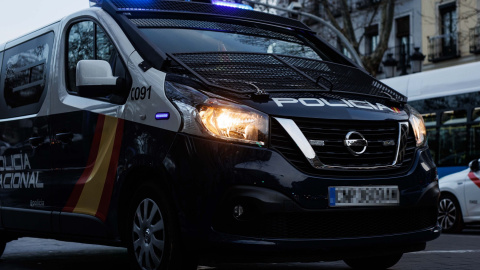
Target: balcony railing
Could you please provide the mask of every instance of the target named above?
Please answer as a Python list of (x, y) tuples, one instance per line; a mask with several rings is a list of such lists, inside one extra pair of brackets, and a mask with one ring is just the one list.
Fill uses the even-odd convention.
[(429, 38), (429, 42), (428, 61), (433, 62), (437, 62), (450, 59), (455, 58), (460, 56), (458, 42), (458, 32), (455, 33), (447, 34), (431, 37)]
[(470, 49), (470, 53), (479, 54), (480, 54), (480, 25), (470, 29), (469, 34)]

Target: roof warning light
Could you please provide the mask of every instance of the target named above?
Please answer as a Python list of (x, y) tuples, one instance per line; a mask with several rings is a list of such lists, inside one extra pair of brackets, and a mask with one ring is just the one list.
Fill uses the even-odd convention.
[(219, 0), (212, 0), (212, 4), (219, 6), (223, 6), (228, 7), (241, 9), (252, 10), (254, 9), (250, 6), (245, 4), (241, 4), (232, 2), (227, 2)]

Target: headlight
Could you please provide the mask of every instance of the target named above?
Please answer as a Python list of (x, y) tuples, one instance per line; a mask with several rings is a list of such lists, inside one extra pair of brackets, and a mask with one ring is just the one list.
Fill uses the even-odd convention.
[(265, 145), (268, 137), (268, 116), (249, 107), (224, 100), (216, 98), (210, 98), (198, 91), (188, 86), (175, 83), (166, 82), (166, 89), (167, 95), (177, 107), (182, 114), (183, 122), (183, 132), (195, 135), (210, 136), (226, 140), (252, 144), (256, 144), (260, 146)]
[(422, 116), (417, 110), (412, 107), (408, 105), (407, 106), (410, 112), (409, 121), (413, 129), (415, 137), (417, 147), (421, 147), (425, 145), (427, 137), (426, 136), (426, 129), (424, 121)]

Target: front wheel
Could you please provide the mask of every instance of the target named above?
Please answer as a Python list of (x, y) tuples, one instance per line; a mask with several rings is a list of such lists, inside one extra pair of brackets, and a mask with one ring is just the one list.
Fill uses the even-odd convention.
[(363, 269), (376, 270), (387, 269), (391, 267), (397, 263), (401, 258), (403, 254), (403, 253), (385, 256), (381, 256), (361, 258), (349, 259), (345, 259), (344, 262), (349, 266), (354, 269)]
[(137, 190), (130, 204), (129, 210), (126, 221), (128, 226), (126, 236), (130, 258), (135, 269), (149, 270), (192, 269), (197, 269), (197, 264), (195, 258), (184, 251), (181, 246), (178, 227), (176, 227), (175, 216), (164, 192), (154, 185), (144, 185)]
[(440, 197), (438, 210), (439, 212), (438, 221), (442, 228), (442, 231), (446, 233), (457, 233), (463, 231), (463, 220), (461, 210), (459, 204), (457, 200), (453, 195), (449, 194), (442, 194)]

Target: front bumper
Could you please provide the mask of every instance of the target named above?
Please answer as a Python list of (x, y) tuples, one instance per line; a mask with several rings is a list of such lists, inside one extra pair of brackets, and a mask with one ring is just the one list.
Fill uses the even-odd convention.
[(347, 259), (397, 254), (424, 250), (426, 246), (426, 242), (438, 238), (441, 228), (437, 226), (422, 230), (400, 234), (353, 238), (331, 239), (272, 239), (250, 238), (241, 237), (229, 234), (217, 233), (212, 234), (209, 240), (212, 244), (207, 248), (202, 249), (201, 253), (216, 261), (226, 261), (230, 262), (234, 261), (245, 262), (306, 262), (331, 261)]
[[(268, 149), (250, 146), (245, 146), (178, 135), (170, 153), (164, 162), (171, 178), (183, 236), (187, 246), (232, 261), (236, 257), (244, 261), (246, 255), (254, 261), (310, 261), (343, 259), (349, 257), (409, 252), (424, 249), (425, 243), (438, 237), (440, 233), (436, 221), (439, 192), (435, 167), (427, 150), (417, 151), (413, 165), (407, 174), (388, 177), (324, 177), (305, 174), (298, 170), (276, 152)], [(328, 203), (328, 186), (397, 185), (400, 191), (400, 205), (393, 207), (369, 207), (329, 208)], [(239, 205), (244, 209), (244, 215), (239, 218), (233, 215), (234, 208)]]

